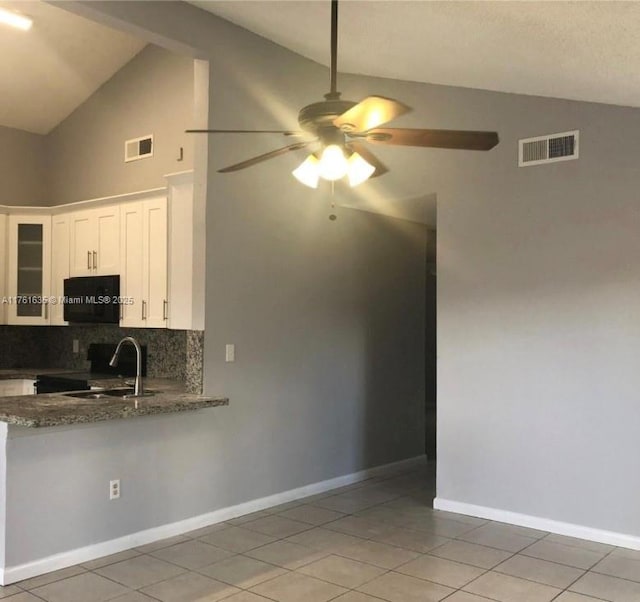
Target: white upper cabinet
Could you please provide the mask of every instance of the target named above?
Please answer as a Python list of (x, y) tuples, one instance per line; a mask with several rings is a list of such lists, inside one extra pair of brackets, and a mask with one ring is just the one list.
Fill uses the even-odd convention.
[(50, 236), (51, 232), (51, 216), (27, 215), (10, 215), (8, 219), (8, 270), (7, 293), (11, 302), (7, 304), (7, 322), (11, 324), (34, 325), (49, 325), (49, 304), (42, 298), (50, 296), (51, 250)]
[(14, 396), (31, 395), (35, 394), (35, 381), (30, 379), (9, 379), (0, 381), (0, 397), (9, 396)]
[(70, 270), (70, 214), (61, 214), (52, 216), (51, 269), (51, 296), (54, 301), (50, 304), (50, 325), (66, 325), (63, 316), (63, 306), (60, 302), (64, 295), (64, 279), (69, 278)]
[(167, 285), (167, 197), (143, 202), (143, 293), (145, 297), (144, 319), (147, 327), (166, 327), (168, 318)]
[(118, 274), (120, 270), (120, 204), (78, 211), (70, 214), (70, 276), (107, 275)]
[(85, 276), (92, 275), (93, 271), (93, 258), (94, 244), (95, 238), (91, 236), (93, 231), (92, 210), (84, 210), (69, 215), (70, 225), (70, 276)]
[(121, 232), (120, 236), (121, 248), (121, 264), (120, 293), (122, 297), (127, 297), (126, 302), (121, 305), (121, 327), (137, 327), (143, 325), (142, 313), (143, 309), (142, 303), (143, 299), (143, 246), (142, 242), (143, 224), (143, 202), (139, 201), (125, 204), (121, 209)]
[[(70, 277), (108, 275), (120, 275), (121, 323), (122, 327), (139, 327), (202, 330), (204, 320), (204, 295), (205, 235), (204, 196), (196, 200), (192, 171), (169, 175), (167, 188), (144, 191), (44, 210), (28, 210), (7, 206), (5, 214), (0, 212), (0, 300), (22, 295), (22, 303), (0, 303), (0, 323), (35, 325), (41, 324), (66, 325), (63, 315), (64, 280)], [(40, 296), (54, 299), (55, 303), (40, 303)]]
[(150, 327), (161, 328), (167, 326), (168, 310), (167, 293), (167, 201), (164, 195), (123, 205), (121, 211), (120, 255), (122, 259), (121, 280), (121, 294), (123, 298), (121, 327)]

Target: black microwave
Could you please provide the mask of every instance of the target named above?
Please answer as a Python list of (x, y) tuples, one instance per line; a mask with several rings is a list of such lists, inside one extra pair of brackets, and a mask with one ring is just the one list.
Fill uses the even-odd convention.
[(120, 318), (120, 276), (116, 275), (102, 276), (74, 277), (64, 280), (63, 316), (65, 321), (79, 323), (118, 323)]

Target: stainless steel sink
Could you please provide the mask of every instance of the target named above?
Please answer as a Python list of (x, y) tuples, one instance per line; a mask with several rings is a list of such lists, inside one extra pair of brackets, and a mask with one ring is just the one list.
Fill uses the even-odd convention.
[(107, 399), (110, 397), (103, 392), (87, 391), (79, 391), (81, 392), (76, 392), (62, 393), (62, 395), (70, 397), (80, 398), (95, 399)]
[(136, 396), (134, 393), (134, 389), (129, 387), (117, 388), (98, 391), (93, 390), (65, 393), (63, 395), (76, 398), (93, 399), (107, 399), (115, 397), (126, 399), (152, 396), (157, 392), (152, 390), (146, 390), (142, 396)]

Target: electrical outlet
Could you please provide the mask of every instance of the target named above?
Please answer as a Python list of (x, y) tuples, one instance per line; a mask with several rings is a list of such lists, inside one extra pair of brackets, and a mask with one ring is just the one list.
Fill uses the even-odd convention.
[(233, 344), (227, 344), (225, 350), (225, 361), (228, 362), (234, 362), (235, 360), (235, 345)]
[(120, 497), (120, 481), (121, 480), (117, 479), (115, 480), (111, 480), (110, 483), (110, 495), (109, 499), (112, 500), (121, 498)]
[(74, 354), (78, 354), (79, 352), (79, 340), (77, 339), (73, 339), (73, 352)]

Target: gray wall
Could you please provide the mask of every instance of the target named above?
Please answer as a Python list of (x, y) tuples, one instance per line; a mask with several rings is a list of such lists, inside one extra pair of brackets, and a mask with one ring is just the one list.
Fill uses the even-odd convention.
[(35, 206), (48, 204), (48, 176), (46, 160), (45, 137), (41, 135), (6, 127), (0, 126), (0, 181), (2, 185), (0, 189), (0, 205), (28, 205)]
[[(640, 484), (631, 478), (640, 449), (636, 432), (640, 417), (637, 361), (640, 333), (634, 311), (640, 290), (640, 271), (634, 258), (640, 254), (637, 151), (640, 111), (634, 109), (349, 76), (340, 80), (345, 96), (357, 98), (371, 92), (400, 98), (416, 109), (401, 125), (498, 130), (502, 143), (491, 153), (398, 149), (380, 155), (393, 167), (384, 185), (398, 184), (398, 191), (416, 194), (420, 186), (438, 194), (438, 369), (439, 432), (438, 493), (440, 497), (640, 536), (640, 517), (637, 512)], [(228, 253), (209, 239), (208, 319), (215, 332), (207, 340), (207, 383), (223, 383), (232, 396), (251, 391), (240, 361), (246, 345), (266, 346), (262, 335), (274, 327), (261, 324), (257, 332), (241, 331), (237, 315), (224, 323), (236, 308), (251, 317), (252, 304), (242, 292), (243, 275), (224, 269), (249, 263), (241, 246)], [(274, 182), (276, 161), (237, 181), (211, 176), (209, 225), (219, 234), (227, 224), (234, 234), (243, 212), (250, 230), (259, 230), (251, 221), (263, 221), (266, 234), (286, 239), (292, 224), (305, 223), (312, 232), (319, 222), (298, 218), (314, 202), (285, 180)], [(274, 47), (268, 54), (260, 41), (237, 36), (247, 53), (263, 57), (255, 61), (258, 75), (254, 80), (240, 48), (237, 63), (213, 62), (212, 81), (250, 81), (257, 98), (242, 96), (242, 105), (256, 110), (234, 115), (237, 125), (270, 124), (260, 106), (269, 106), (278, 117), (314, 98), (315, 76), (325, 72), (310, 65), (296, 68), (298, 60)], [(581, 158), (576, 161), (523, 169), (517, 168), (517, 139), (576, 128), (581, 130)], [(222, 124), (229, 121), (234, 88), (212, 86), (212, 116)], [(277, 274), (282, 261), (258, 245), (247, 249), (269, 274)], [(224, 157), (211, 145), (213, 165), (246, 155), (246, 148), (232, 140), (224, 147)], [(222, 365), (223, 342), (238, 342), (238, 363)], [(127, 7), (128, 16), (144, 24), (142, 4)], [(234, 47), (221, 30), (211, 43)], [(277, 353), (263, 370), (272, 375), (281, 356)], [(299, 87), (283, 86), (289, 75), (296, 78)], [(279, 315), (275, 309), (261, 314), (266, 321)], [(180, 10), (172, 3), (167, 12)]]
[[(150, 45), (145, 48), (46, 136), (0, 126), (0, 204), (24, 206), (49, 206), (165, 186), (164, 174), (193, 169), (193, 140), (183, 131), (193, 125), (193, 58)], [(124, 163), (124, 140), (154, 134), (154, 156), (138, 161)], [(184, 159), (178, 162), (180, 147), (184, 148)]]
[(426, 419), (425, 442), (427, 456), (430, 461), (436, 459), (437, 453), (437, 281), (436, 266), (437, 258), (436, 253), (437, 237), (436, 230), (429, 231), (427, 246), (426, 294), (425, 323), (425, 357)]
[[(183, 130), (192, 125), (193, 101), (193, 62), (191, 58), (164, 50), (155, 46), (147, 46), (100, 88), (47, 136), (50, 182), (50, 204), (54, 205), (164, 186), (164, 174), (193, 168), (192, 142)], [(124, 163), (124, 140), (154, 134), (154, 157), (132, 162)], [(181, 145), (184, 149), (184, 161), (177, 161)]]
[[(207, 304), (205, 346), (205, 392), (230, 396), (231, 406), (187, 415), (129, 421), (17, 439), (10, 444), (8, 564), (12, 565), (80, 546), (424, 453), (424, 344), (426, 227), (353, 210), (338, 210), (338, 221), (329, 222), (330, 198), (326, 187), (315, 194), (296, 183), (281, 160), (232, 177), (215, 174), (214, 167), (284, 143), (278, 139), (211, 139), (207, 218)], [(294, 117), (299, 106), (325, 92), (326, 70), (255, 36), (181, 3), (91, 3), (64, 3), (70, 8), (123, 16), (139, 25), (202, 47), (197, 56), (211, 58), (211, 125), (232, 127), (269, 126)], [(124, 494), (118, 505), (107, 501), (105, 483), (120, 476)], [(236, 343), (236, 363), (225, 364), (224, 344)], [(57, 522), (43, 518), (57, 513), (65, 519)], [(46, 502), (36, 491), (47, 490)]]
[[(637, 315), (640, 292), (640, 215), (637, 141), (640, 135), (640, 110), (591, 104), (493, 94), (489, 114), (500, 126), (502, 148), (484, 164), (473, 163), (438, 196), (438, 326), (439, 330), (438, 413), (438, 497), (640, 536), (640, 481), (635, 478), (640, 447), (640, 415), (639, 392), (640, 324)], [(580, 129), (580, 160), (520, 169), (516, 168), (517, 138), (576, 129)], [(446, 112), (468, 106), (466, 92), (452, 90)]]
[[(640, 110), (628, 108), (379, 79), (366, 81), (367, 89), (403, 100), (415, 109), (403, 125), (499, 131), (501, 144), (489, 153), (425, 150), (393, 155), (406, 162), (404, 186), (425, 182), (437, 192), (438, 278), (438, 448), (437, 495), (441, 498), (640, 536), (640, 516), (637, 511), (640, 482), (632, 478), (639, 453), (640, 325), (635, 315), (640, 293), (640, 215), (637, 141), (640, 133)], [(579, 160), (525, 168), (517, 168), (518, 139), (579, 128), (581, 146)], [(363, 95), (363, 79), (349, 76), (343, 86), (353, 96)]]

